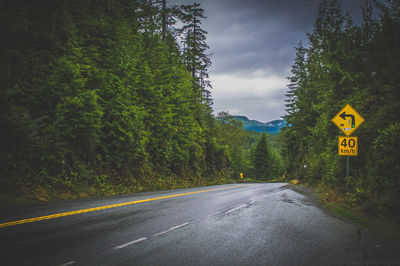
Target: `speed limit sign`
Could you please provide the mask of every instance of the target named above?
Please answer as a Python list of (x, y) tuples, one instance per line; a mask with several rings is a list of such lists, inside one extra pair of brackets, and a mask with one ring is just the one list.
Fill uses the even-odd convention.
[(344, 156), (357, 156), (358, 154), (358, 138), (356, 137), (349, 137), (339, 136), (338, 143), (338, 154)]

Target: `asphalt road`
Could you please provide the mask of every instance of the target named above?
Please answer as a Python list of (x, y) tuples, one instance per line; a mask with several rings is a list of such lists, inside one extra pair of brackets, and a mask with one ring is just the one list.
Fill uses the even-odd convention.
[[(394, 247), (371, 236), (362, 229), (342, 220), (320, 207), (307, 190), (300, 191), (282, 183), (273, 184), (237, 184), (107, 197), (0, 207), (0, 265), (333, 265), (400, 264), (399, 253), (393, 253)], [(33, 222), (27, 221), (12, 225), (4, 223), (30, 218), (41, 217), (65, 212), (63, 217), (45, 217)], [(92, 209), (100, 206), (109, 206), (104, 209)], [(74, 214), (80, 210), (87, 212)]]

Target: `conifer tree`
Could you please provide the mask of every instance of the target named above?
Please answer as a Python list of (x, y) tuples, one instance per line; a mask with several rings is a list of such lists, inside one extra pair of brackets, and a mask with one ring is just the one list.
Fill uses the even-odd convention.
[(203, 10), (197, 2), (192, 5), (182, 5), (180, 8), (180, 18), (184, 25), (180, 30), (183, 40), (183, 52), (185, 63), (195, 82), (199, 87), (202, 94), (202, 99), (206, 100), (206, 104), (210, 105), (212, 100), (210, 92), (207, 88), (211, 87), (209, 80), (209, 68), (211, 64), (210, 56), (205, 53), (210, 48), (205, 41), (207, 32), (201, 28), (202, 20), (206, 18)]
[(263, 132), (258, 140), (254, 154), (253, 165), (255, 174), (255, 178), (266, 179), (272, 178), (271, 174), (271, 170), (273, 166), (272, 163), (270, 149), (267, 139), (266, 133), (264, 132)]

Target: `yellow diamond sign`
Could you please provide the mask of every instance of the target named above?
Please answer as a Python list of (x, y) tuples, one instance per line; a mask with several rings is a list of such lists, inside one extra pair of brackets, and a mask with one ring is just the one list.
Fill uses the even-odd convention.
[(332, 121), (346, 136), (350, 136), (364, 121), (364, 118), (354, 109), (348, 104), (332, 119)]

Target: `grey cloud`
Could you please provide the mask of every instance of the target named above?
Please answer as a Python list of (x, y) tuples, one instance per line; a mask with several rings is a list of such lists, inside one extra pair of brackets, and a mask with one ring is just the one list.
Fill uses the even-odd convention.
[[(294, 58), (295, 52), (294, 48), (300, 40), (306, 41), (306, 32), (311, 32), (320, 0), (306, 0), (302, 1), (294, 0), (250, 0), (244, 1), (240, 0), (224, 0), (214, 1), (206, 0), (201, 1), (208, 17), (204, 24), (209, 33), (208, 40), (213, 56), (213, 64), (212, 73), (218, 74), (227, 73), (249, 73), (262, 68), (265, 72), (281, 73), (288, 69)], [(362, 0), (346, 1), (342, 4), (344, 9), (359, 9)]]
[(216, 109), (215, 108), (215, 113), (222, 111), (229, 111), (233, 115), (244, 115), (251, 119), (255, 119), (262, 122), (267, 122), (271, 121), (275, 119), (279, 119), (282, 115), (284, 110), (284, 106), (278, 102), (272, 101), (267, 101), (264, 99), (240, 99), (233, 101), (227, 100)]
[[(302, 39), (306, 44), (306, 32), (312, 31), (320, 0), (197, 0), (171, 1), (170, 4), (189, 4), (197, 1), (205, 11), (206, 18), (203, 23), (203, 27), (208, 31), (207, 42), (209, 44), (212, 62), (211, 79), (215, 76), (243, 77), (249, 80), (253, 77), (257, 78), (256, 73), (261, 73), (265, 78), (270, 76), (279, 77), (283, 80), (285, 76), (290, 75), (289, 71), (295, 55), (294, 47)], [(280, 117), (284, 112), (285, 85), (281, 88), (269, 89), (262, 84), (251, 87), (245, 82), (240, 93), (236, 90), (229, 90), (229, 77), (228, 81), (217, 84), (212, 91), (215, 103), (214, 108), (216, 113), (220, 111), (229, 111), (234, 114), (240, 114), (266, 122)], [(360, 20), (360, 6), (363, 0), (342, 0), (343, 10), (351, 10), (356, 22)], [(263, 89), (266, 93), (261, 98), (259, 92)]]
[[(306, 32), (312, 32), (313, 23), (316, 16), (320, 0), (203, 0), (190, 0), (178, 1), (170, 1), (171, 4), (199, 2), (204, 10), (207, 17), (203, 23), (204, 28), (208, 31), (207, 41), (209, 45), (213, 63), (212, 74), (221, 74), (225, 73), (238, 74), (248, 74), (260, 69), (266, 72), (287, 74), (285, 72), (291, 64), (294, 58), (295, 52), (294, 48), (300, 40), (306, 40)], [(352, 11), (356, 14), (363, 0), (343, 0), (343, 9)]]
[[(214, 57), (212, 72), (217, 74), (226, 73), (249, 73), (261, 69), (267, 72), (278, 73), (284, 72), (290, 65), (294, 55), (294, 47), (299, 40), (305, 38), (305, 32), (311, 30), (313, 18), (303, 14), (309, 12), (315, 12), (306, 5), (302, 7), (308, 9), (307, 12), (301, 12), (301, 9), (293, 9), (281, 3), (283, 1), (259, 1), (255, 0), (247, 1), (229, 1), (218, 1), (219, 6), (214, 5), (213, 9), (208, 10), (209, 14), (205, 24), (204, 24), (209, 33), (208, 40)], [(225, 13), (223, 8), (226, 8)]]

